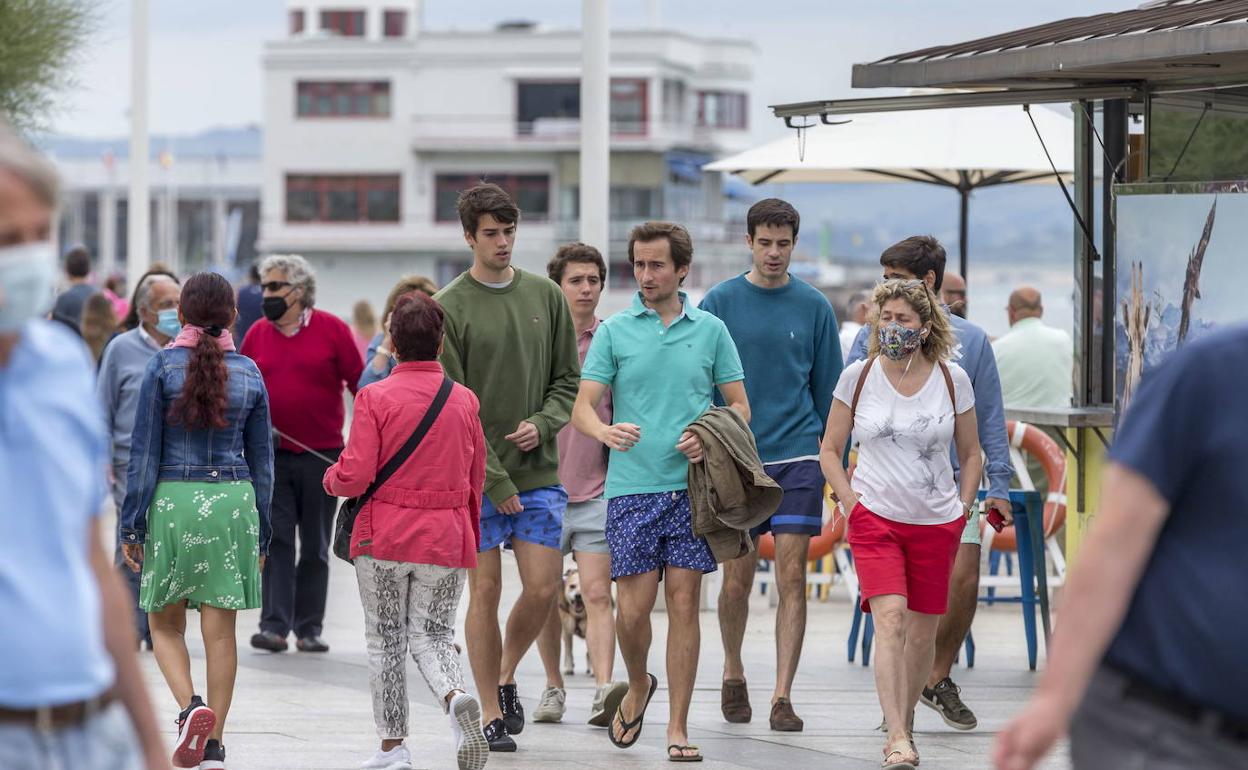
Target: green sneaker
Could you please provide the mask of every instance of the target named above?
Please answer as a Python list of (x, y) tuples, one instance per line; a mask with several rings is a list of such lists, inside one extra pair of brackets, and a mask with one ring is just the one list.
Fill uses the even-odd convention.
[(933, 688), (924, 687), (920, 697), (920, 702), (938, 712), (945, 723), (955, 729), (965, 731), (974, 730), (977, 726), (977, 719), (974, 714), (963, 702), (960, 697), (960, 689), (954, 684), (950, 678), (946, 677)]

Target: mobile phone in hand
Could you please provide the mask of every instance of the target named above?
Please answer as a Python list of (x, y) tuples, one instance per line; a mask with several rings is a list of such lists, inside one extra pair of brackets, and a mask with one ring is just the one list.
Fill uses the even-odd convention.
[(987, 515), (987, 521), (992, 528), (998, 533), (1002, 531), (1006, 525), (1006, 521), (1004, 515), (995, 507), (990, 509)]

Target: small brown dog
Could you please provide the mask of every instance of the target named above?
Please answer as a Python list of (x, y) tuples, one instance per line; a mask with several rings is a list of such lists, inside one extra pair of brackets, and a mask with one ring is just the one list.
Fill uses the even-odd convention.
[[(563, 669), (565, 674), (573, 674), (575, 669), (572, 645), (574, 636), (586, 640), (587, 618), (586, 605), (581, 591), (578, 570), (574, 567), (566, 570), (563, 576), (563, 587), (558, 600), (558, 609), (563, 633), (562, 637)], [(592, 666), (586, 650), (586, 675), (593, 675)]]

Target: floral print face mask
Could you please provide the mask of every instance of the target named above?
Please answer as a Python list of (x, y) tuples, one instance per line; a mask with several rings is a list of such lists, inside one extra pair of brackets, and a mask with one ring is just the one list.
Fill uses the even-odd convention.
[(895, 321), (878, 329), (878, 337), (881, 353), (892, 360), (901, 360), (910, 355), (921, 346), (923, 338), (922, 330), (905, 327)]

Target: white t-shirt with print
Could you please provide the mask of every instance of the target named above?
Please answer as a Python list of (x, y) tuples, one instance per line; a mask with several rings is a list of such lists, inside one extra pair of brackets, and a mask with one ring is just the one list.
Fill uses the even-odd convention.
[[(913, 397), (902, 396), (890, 383), (879, 361), (870, 368), (858, 401), (853, 433), (859, 444), (857, 466), (851, 483), (863, 506), (881, 517), (902, 523), (933, 525), (948, 523), (964, 516), (950, 457), (950, 445), (954, 436), (954, 405), (939, 365), (933, 366), (927, 381)], [(974, 408), (974, 391), (969, 377), (958, 364), (947, 363), (953, 383), (958, 415)], [(866, 361), (859, 361), (844, 369), (833, 396), (852, 408), (854, 392)]]

